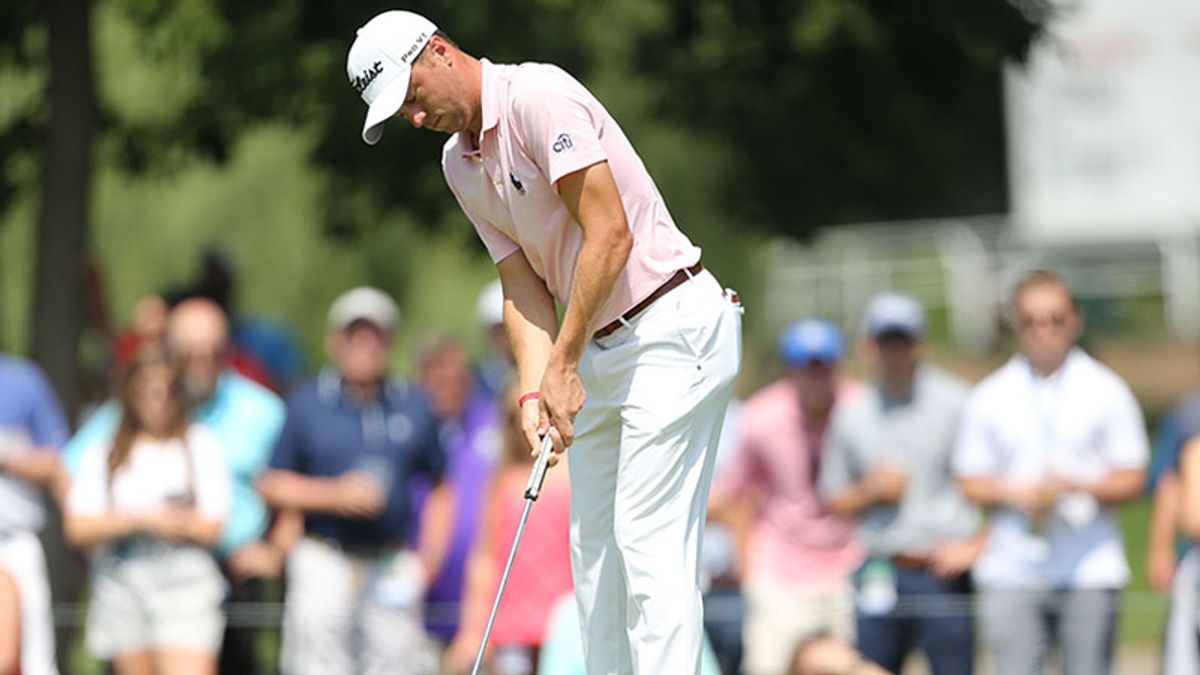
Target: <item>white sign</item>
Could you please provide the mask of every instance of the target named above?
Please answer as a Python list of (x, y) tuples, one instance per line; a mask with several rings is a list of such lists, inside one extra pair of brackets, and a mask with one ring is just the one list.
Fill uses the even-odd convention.
[(1195, 0), (1090, 0), (1064, 10), (1031, 53), (1027, 65), (1008, 67), (1005, 78), (1009, 140), (1009, 171), (1013, 221), (1022, 233), (1036, 240), (1129, 240), (1200, 230), (1200, 3)]

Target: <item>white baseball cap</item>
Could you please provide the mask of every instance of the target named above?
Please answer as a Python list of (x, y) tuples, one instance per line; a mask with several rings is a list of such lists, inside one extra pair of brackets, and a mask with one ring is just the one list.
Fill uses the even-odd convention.
[(478, 298), (476, 306), (476, 314), (480, 323), (488, 327), (503, 323), (503, 315), (504, 297), (501, 282), (497, 279), (488, 284), (481, 292)]
[(364, 320), (389, 333), (393, 332), (399, 321), (399, 311), (395, 303), (387, 293), (375, 288), (364, 286), (346, 291), (337, 298), (331, 307), (328, 318), (329, 328), (336, 331), (344, 331), (356, 321)]
[(363, 140), (370, 145), (376, 144), (382, 136), (384, 123), (396, 114), (406, 100), (411, 73), (411, 66), (438, 28), (423, 16), (407, 11), (392, 10), (378, 14), (359, 29), (347, 57), (347, 74), (350, 84), (362, 97), (369, 107), (362, 133)]
[(899, 333), (914, 338), (924, 337), (926, 327), (923, 307), (917, 299), (909, 294), (889, 291), (877, 294), (868, 302), (864, 318), (865, 333), (874, 340), (889, 332)]

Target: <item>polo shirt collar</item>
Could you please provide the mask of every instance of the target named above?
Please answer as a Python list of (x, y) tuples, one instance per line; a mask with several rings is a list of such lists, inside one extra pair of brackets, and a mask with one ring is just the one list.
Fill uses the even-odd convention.
[[(336, 367), (331, 365), (322, 369), (318, 376), (317, 387), (319, 399), (326, 405), (332, 406), (342, 404), (350, 405), (354, 407), (361, 407), (360, 403), (351, 399), (345, 394), (344, 379)], [(398, 401), (407, 388), (406, 384), (395, 379), (387, 378), (380, 390), (380, 394), (373, 403), (385, 403)]]
[(481, 58), (482, 75), (481, 96), (481, 130), (472, 147), (469, 132), (459, 132), (461, 137), (459, 143), (464, 156), (478, 156), (482, 147), (482, 137), (488, 132), (496, 128), (499, 122), (500, 100), (500, 77), (499, 68), (485, 58)]
[(1013, 356), (1013, 361), (1034, 381), (1043, 381), (1048, 382), (1061, 383), (1065, 377), (1065, 375), (1073, 366), (1077, 362), (1086, 355), (1079, 346), (1075, 346), (1070, 351), (1058, 369), (1047, 378), (1041, 378), (1036, 372), (1032, 364), (1024, 354), (1018, 353)]

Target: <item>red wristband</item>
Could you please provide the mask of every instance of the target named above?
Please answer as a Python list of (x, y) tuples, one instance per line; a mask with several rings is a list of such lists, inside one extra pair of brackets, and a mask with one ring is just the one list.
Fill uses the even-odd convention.
[(518, 407), (523, 407), (524, 403), (525, 403), (531, 400), (535, 400), (540, 398), (540, 395), (538, 391), (533, 391), (525, 394), (519, 397), (518, 402)]

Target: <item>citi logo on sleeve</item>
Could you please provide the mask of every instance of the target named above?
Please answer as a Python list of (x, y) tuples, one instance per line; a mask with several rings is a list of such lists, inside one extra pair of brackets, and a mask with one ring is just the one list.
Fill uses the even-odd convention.
[(360, 94), (382, 73), (384, 69), (381, 61), (375, 61), (371, 67), (365, 70), (358, 76), (354, 77), (351, 81), (352, 87)]
[(553, 144), (552, 148), (555, 153), (560, 153), (565, 150), (574, 147), (570, 136), (566, 133), (563, 133), (558, 135)]

